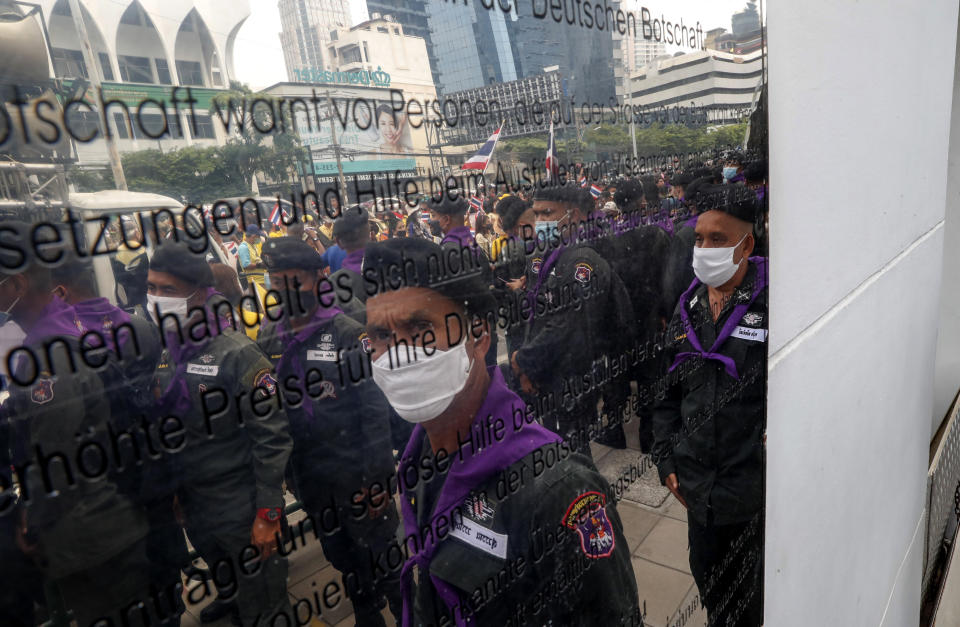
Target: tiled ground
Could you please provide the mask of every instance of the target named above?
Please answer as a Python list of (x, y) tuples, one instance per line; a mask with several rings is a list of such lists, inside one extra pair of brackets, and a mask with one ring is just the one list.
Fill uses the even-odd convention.
[[(654, 469), (628, 438), (629, 449), (615, 450), (596, 444), (592, 444), (595, 463), (609, 481), (614, 482), (632, 465), (647, 471), (629, 486), (618, 506), (637, 581), (639, 597), (646, 614), (645, 625), (652, 627), (705, 627), (706, 620), (688, 564), (686, 511), (666, 489), (660, 486)], [(324, 558), (318, 542), (313, 540), (291, 556), (288, 588), (292, 605), (301, 599), (312, 599), (314, 590), (322, 590), (324, 584), (340, 576)], [(351, 627), (353, 623), (350, 602), (344, 600), (327, 613), (312, 619), (309, 627)], [(184, 627), (199, 627), (199, 613), (206, 602), (190, 606), (182, 623)], [(229, 619), (212, 623), (212, 627), (229, 627)], [(388, 625), (395, 624), (387, 609), (383, 612)], [(301, 622), (306, 616), (306, 605), (301, 603)]]

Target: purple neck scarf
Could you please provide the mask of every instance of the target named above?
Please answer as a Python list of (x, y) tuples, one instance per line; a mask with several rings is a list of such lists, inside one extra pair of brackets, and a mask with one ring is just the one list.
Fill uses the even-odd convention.
[[(321, 326), (334, 318), (343, 311), (337, 306), (325, 307), (319, 304), (317, 309), (307, 324), (297, 332), (293, 332), (288, 320), (284, 319), (277, 323), (277, 330), (282, 343), (285, 347), (275, 369), (279, 376), (280, 371), (288, 365), (298, 377), (300, 381), (306, 381), (304, 368), (299, 357), (300, 346)], [(311, 421), (314, 417), (313, 401), (305, 397), (302, 408)]]
[[(453, 462), (442, 487), (430, 520), (430, 526), (434, 527), (438, 519), (450, 519), (451, 513), (461, 505), (471, 490), (540, 447), (560, 441), (560, 437), (537, 423), (530, 423), (518, 431), (508, 426), (503, 439), (477, 452), (472, 450)], [(491, 377), (486, 397), (474, 419), (474, 425), (489, 416), (498, 417), (510, 416), (524, 407), (523, 401), (506, 386), (499, 368), (494, 366), (487, 369)], [(431, 560), (439, 545), (434, 534), (430, 534), (430, 541), (425, 540), (419, 551), (411, 556), (401, 570), (401, 592), (403, 600), (402, 627), (411, 627), (413, 623), (413, 566), (418, 566), (423, 573), (428, 573)], [(429, 446), (422, 425), (416, 425), (401, 459), (400, 474), (408, 467), (418, 463), (422, 446)], [(457, 627), (468, 624), (462, 614), (452, 609), (461, 602), (455, 587), (430, 574), (430, 579), (438, 594), (453, 614)], [(408, 531), (420, 528), (413, 507), (408, 498), (401, 498), (404, 527)]]
[[(130, 322), (130, 315), (110, 303), (106, 297), (99, 297), (80, 302), (73, 305), (78, 320), (85, 332), (94, 331), (101, 333), (108, 346), (116, 353), (117, 348), (113, 343), (113, 337), (111, 330), (116, 327)], [(121, 344), (125, 344), (128, 335), (124, 335), (121, 339)]]
[(475, 239), (469, 228), (465, 226), (461, 226), (453, 229), (447, 233), (441, 241), (441, 244), (451, 242), (457, 243), (462, 246), (467, 247), (473, 247), (475, 244)]
[(687, 339), (695, 350), (678, 353), (668, 372), (671, 372), (686, 360), (698, 356), (711, 360), (715, 360), (723, 364), (725, 371), (732, 377), (739, 380), (734, 360), (728, 356), (717, 352), (722, 345), (731, 334), (762, 290), (767, 286), (767, 258), (757, 256), (748, 258), (756, 267), (756, 274), (753, 291), (749, 301), (738, 305), (734, 308), (709, 351), (704, 350), (696, 334), (686, 309), (686, 302), (701, 283), (699, 279), (695, 279), (680, 298), (680, 313)]
[(189, 390), (185, 377), (187, 362), (195, 355), (205, 348), (212, 339), (231, 326), (230, 321), (224, 318), (215, 318), (212, 309), (208, 303), (213, 296), (222, 296), (214, 287), (207, 287), (205, 291), (205, 302), (203, 309), (211, 334), (197, 341), (190, 338), (188, 329), (192, 324), (185, 325), (183, 342), (175, 332), (169, 331), (165, 332), (167, 350), (176, 366), (173, 377), (158, 401), (158, 406), (163, 410), (169, 412), (175, 412), (182, 415), (188, 412), (192, 406)]
[(688, 227), (695, 228), (696, 225), (699, 217), (699, 215), (694, 215), (694, 216), (685, 221), (682, 226), (685, 227), (690, 226)]
[(530, 299), (530, 307), (535, 309), (536, 299), (540, 289), (552, 269), (556, 264), (561, 254), (566, 247), (562, 245), (551, 251), (542, 264), (538, 274), (537, 280), (532, 289), (527, 292)]
[(81, 337), (82, 332), (78, 325), (76, 310), (57, 296), (53, 296), (50, 302), (41, 310), (34, 325), (29, 328), (22, 343), (25, 346), (33, 345), (53, 336)]
[(347, 254), (341, 263), (341, 268), (345, 268), (360, 273), (364, 256), (364, 248), (359, 249)]

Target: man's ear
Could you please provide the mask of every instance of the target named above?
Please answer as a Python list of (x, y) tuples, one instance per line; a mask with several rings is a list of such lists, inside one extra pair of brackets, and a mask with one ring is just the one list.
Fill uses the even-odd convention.
[(742, 257), (747, 259), (751, 255), (755, 247), (756, 242), (755, 237), (751, 229), (751, 231), (747, 233), (747, 237), (744, 239), (743, 244), (744, 248)]
[(482, 327), (482, 335), (479, 337), (473, 336), (472, 331), (468, 332), (474, 341), (474, 357), (482, 363), (485, 363), (485, 358), (492, 341), (491, 332), (488, 320), (484, 320)]

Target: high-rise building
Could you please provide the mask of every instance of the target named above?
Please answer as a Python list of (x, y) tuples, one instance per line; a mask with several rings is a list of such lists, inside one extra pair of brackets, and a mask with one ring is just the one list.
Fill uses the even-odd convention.
[(327, 49), (331, 39), (331, 32), (350, 25), (350, 13), (346, 0), (279, 0), (278, 5), (280, 13), (282, 32), (279, 34), (284, 54), (284, 58), (288, 76), (293, 77), (299, 72), (316, 70), (321, 71), (331, 69), (331, 61), (327, 56)]
[(407, 35), (423, 38), (426, 45), (428, 59), (433, 77), (434, 85), (439, 83), (438, 71), (435, 65), (426, 4), (426, 0), (367, 0), (367, 7), (370, 19), (386, 15), (392, 15), (395, 21), (403, 26), (404, 31)]
[(750, 0), (743, 10), (733, 14), (731, 18), (732, 33), (734, 37), (738, 38), (756, 31), (760, 30), (760, 19), (756, 3)]
[(507, 26), (507, 19), (502, 12), (485, 10), (479, 2), (472, 5), (472, 9), (452, 3), (433, 3), (428, 6), (427, 13), (431, 44), (431, 64), (437, 75), (438, 92), (447, 93), (479, 87), (495, 82), (513, 81), (518, 77), (515, 53)]

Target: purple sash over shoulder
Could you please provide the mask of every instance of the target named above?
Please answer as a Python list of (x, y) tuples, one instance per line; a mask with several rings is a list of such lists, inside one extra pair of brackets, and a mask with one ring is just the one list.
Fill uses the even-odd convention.
[[(277, 373), (288, 364), (301, 381), (306, 381), (304, 368), (299, 357), (299, 350), (304, 341), (311, 337), (317, 328), (331, 320), (338, 314), (343, 313), (341, 309), (335, 306), (327, 307), (320, 305), (310, 320), (304, 327), (294, 334), (289, 326), (289, 322), (283, 318), (277, 324), (281, 340), (285, 347), (276, 367)], [(311, 420), (314, 416), (312, 400), (305, 398), (302, 406), (304, 411)]]
[(447, 233), (441, 241), (441, 244), (446, 243), (457, 243), (462, 246), (467, 247), (473, 247), (475, 244), (475, 239), (469, 228), (465, 226), (460, 226), (452, 229)]
[(680, 313), (687, 339), (696, 351), (679, 352), (668, 371), (671, 372), (686, 360), (700, 355), (705, 359), (718, 361), (723, 364), (726, 372), (735, 379), (739, 379), (734, 360), (730, 357), (717, 352), (732, 333), (757, 297), (767, 285), (767, 258), (757, 256), (748, 258), (756, 267), (756, 275), (753, 292), (749, 301), (738, 305), (734, 308), (709, 351), (704, 350), (690, 321), (686, 306), (687, 301), (701, 283), (699, 279), (695, 279), (680, 298)]
[[(185, 379), (187, 363), (191, 358), (202, 350), (212, 339), (231, 326), (230, 321), (224, 318), (216, 319), (208, 301), (215, 296), (223, 296), (214, 287), (207, 287), (205, 291), (205, 303), (203, 308), (211, 335), (197, 342), (189, 338), (189, 331), (185, 330), (183, 341), (175, 332), (160, 330), (166, 337), (166, 347), (176, 367), (172, 378), (158, 401), (158, 406), (168, 412), (175, 412), (182, 415), (189, 411), (192, 405), (188, 386)], [(211, 320), (215, 321), (216, 325), (210, 326)], [(183, 327), (189, 328), (191, 324), (183, 324)]]
[(27, 332), (22, 344), (27, 347), (50, 337), (61, 336), (80, 337), (82, 333), (76, 322), (76, 310), (56, 295), (51, 300), (41, 311), (36, 322)]
[[(124, 324), (129, 324), (131, 317), (125, 311), (111, 304), (107, 298), (99, 297), (73, 304), (78, 319), (85, 331), (96, 331), (102, 334), (107, 345), (116, 353), (118, 347), (113, 345), (113, 338), (110, 330)], [(125, 346), (128, 335), (124, 335), (121, 339), (121, 344)]]
[[(530, 423), (518, 431), (508, 426), (502, 440), (478, 451), (462, 452), (462, 456), (450, 454), (454, 458), (430, 519), (430, 526), (434, 527), (441, 517), (448, 520), (453, 511), (463, 503), (471, 490), (540, 447), (560, 441), (560, 437), (537, 423)], [(512, 416), (515, 409), (524, 407), (522, 400), (506, 386), (499, 368), (495, 366), (488, 369), (491, 379), (486, 398), (474, 418), (474, 423), (484, 420), (487, 416), (504, 417)], [(413, 623), (413, 567), (418, 566), (422, 573), (428, 573), (430, 563), (439, 545), (434, 534), (430, 534), (418, 551), (407, 560), (401, 571), (401, 592), (403, 600), (402, 627), (411, 627)], [(454, 615), (455, 624), (459, 627), (469, 623), (462, 613), (453, 609), (462, 602), (455, 588), (440, 578), (430, 575), (430, 579), (441, 598)], [(417, 464), (421, 446), (429, 446), (422, 425), (416, 425), (402, 457), (399, 471), (401, 475), (408, 466)], [(418, 529), (419, 525), (413, 507), (408, 498), (401, 498), (404, 527), (407, 532)]]
[(346, 255), (341, 263), (341, 268), (346, 268), (360, 274), (364, 255), (364, 249), (361, 248)]
[(539, 290), (554, 266), (556, 265), (560, 255), (565, 248), (563, 245), (551, 251), (542, 264), (538, 274), (537, 280), (532, 289), (528, 290), (528, 296), (530, 300), (530, 308), (535, 309), (536, 300)]

